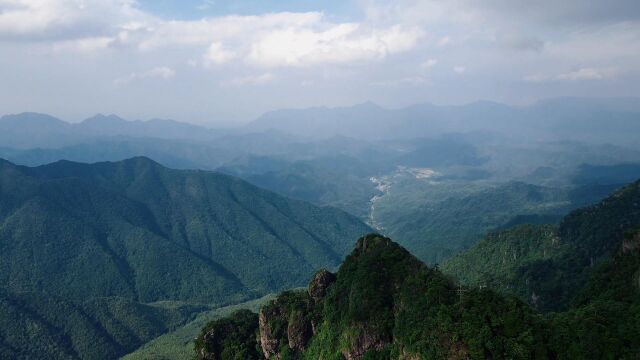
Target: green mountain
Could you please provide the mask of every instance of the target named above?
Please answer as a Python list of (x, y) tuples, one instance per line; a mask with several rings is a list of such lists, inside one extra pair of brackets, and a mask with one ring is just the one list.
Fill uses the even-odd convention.
[(368, 235), (358, 240), (355, 250), (349, 255), (335, 275), (325, 271), (318, 272), (311, 281), (308, 291), (287, 291), (261, 309), (259, 316), (244, 311), (226, 319), (214, 322), (205, 327), (196, 343), (196, 353), (199, 358), (229, 359), (234, 358), (255, 359), (269, 358), (292, 359), (340, 359), (489, 358), (523, 358), (544, 350), (544, 337), (541, 319), (519, 300), (503, 298), (488, 290), (463, 289), (462, 296), (458, 295), (456, 285), (436, 269), (429, 268), (392, 240), (376, 235)]
[(603, 261), (611, 258), (620, 247), (623, 241), (625, 231), (640, 226), (640, 180), (620, 189), (601, 202), (572, 212), (563, 219), (558, 226), (540, 225), (527, 225), (492, 233), (470, 249), (457, 255), (443, 264), (443, 271), (452, 275), (469, 285), (487, 285), (506, 293), (512, 293), (542, 310), (557, 310), (567, 308), (577, 293), (587, 282), (594, 266)]
[(121, 360), (170, 360), (191, 359), (193, 355), (194, 341), (200, 333), (201, 329), (209, 323), (218, 319), (229, 316), (240, 310), (247, 309), (256, 312), (276, 296), (274, 294), (270, 294), (264, 297), (250, 301), (218, 308), (200, 313), (196, 318), (172, 331), (166, 333), (146, 343), (135, 351), (124, 356)]
[(458, 252), (473, 245), (480, 240), (487, 232), (523, 223), (537, 223), (556, 222), (571, 210), (599, 201), (617, 187), (613, 186), (586, 185), (575, 187), (547, 187), (518, 182), (509, 182), (504, 184), (488, 185), (472, 185), (457, 183), (449, 184), (445, 183), (416, 188), (400, 183), (393, 185), (386, 195), (375, 203), (375, 214), (385, 233), (400, 242), (419, 258), (432, 264), (441, 262)]
[[(194, 310), (172, 322), (148, 312), (142, 303), (170, 300), (207, 304), (225, 304), (300, 285), (319, 267), (335, 267), (350, 248), (344, 240), (367, 232), (369, 228), (354, 217), (336, 209), (317, 207), (304, 202), (285, 198), (232, 177), (206, 171), (183, 171), (167, 169), (146, 158), (134, 158), (126, 161), (111, 163), (83, 164), (64, 161), (33, 168), (17, 166), (4, 160), (0, 161), (0, 278), (3, 304), (8, 311), (24, 321), (5, 321), (0, 329), (0, 347), (17, 355), (37, 351), (51, 358), (92, 358), (117, 357), (189, 319)], [(81, 340), (76, 341), (73, 333), (83, 322), (92, 325), (105, 341), (104, 351)], [(27, 329), (41, 329), (52, 336), (39, 350), (28, 346), (29, 339), (7, 340)], [(117, 337), (124, 329), (142, 330), (145, 334)], [(130, 325), (117, 318), (132, 312)], [(146, 332), (143, 319), (157, 322)], [(78, 313), (75, 317), (60, 319), (64, 313)], [(95, 356), (82, 352), (82, 346), (88, 346)], [(103, 297), (108, 304), (94, 304)]]
[(195, 356), (199, 359), (490, 359), (580, 359), (592, 358), (635, 359), (640, 351), (640, 284), (638, 273), (640, 266), (640, 231), (627, 236), (621, 251), (595, 268), (574, 306), (565, 312), (541, 315), (516, 298), (499, 294), (484, 287), (460, 287), (437, 269), (429, 268), (389, 239), (376, 235), (368, 235), (358, 240), (355, 250), (348, 256), (335, 275), (323, 269), (313, 277), (307, 290), (285, 292), (262, 308), (258, 314), (244, 310), (210, 323), (203, 329), (195, 344)]
[(0, 359), (111, 359), (135, 349), (142, 344), (176, 328), (195, 317), (197, 313), (210, 310), (206, 307), (186, 304), (141, 304), (130, 299), (113, 297), (91, 299), (84, 302), (73, 302), (51, 295), (40, 293), (13, 293), (0, 288)]

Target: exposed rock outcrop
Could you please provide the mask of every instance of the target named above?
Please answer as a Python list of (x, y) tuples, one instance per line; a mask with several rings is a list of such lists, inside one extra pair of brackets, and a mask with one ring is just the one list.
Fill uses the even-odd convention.
[(328, 287), (336, 280), (336, 275), (330, 272), (325, 269), (322, 269), (316, 273), (309, 284), (308, 289), (309, 296), (316, 302), (320, 301), (326, 295)]
[(313, 335), (312, 327), (311, 323), (304, 314), (298, 311), (294, 311), (290, 315), (287, 328), (287, 336), (289, 348), (297, 352), (301, 352), (304, 351), (305, 347)]
[(280, 340), (276, 331), (274, 324), (274, 322), (278, 322), (282, 321), (280, 312), (278, 307), (263, 307), (259, 314), (259, 336), (260, 346), (265, 357), (265, 358), (270, 359), (272, 358), (279, 359)]
[(314, 313), (313, 308), (313, 301), (306, 291), (290, 291), (282, 294), (275, 300), (261, 309), (259, 316), (259, 344), (266, 359), (282, 359), (284, 351), (296, 354), (303, 351), (313, 335), (313, 331), (312, 318)]
[(357, 337), (352, 340), (350, 345), (347, 349), (343, 350), (342, 355), (348, 360), (354, 360), (362, 358), (368, 351), (372, 350), (381, 351), (390, 343), (389, 339), (386, 339), (376, 332), (363, 327), (363, 328)]

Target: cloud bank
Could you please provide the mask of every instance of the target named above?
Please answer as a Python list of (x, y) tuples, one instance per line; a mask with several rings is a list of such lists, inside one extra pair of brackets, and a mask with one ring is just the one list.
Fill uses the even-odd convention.
[[(148, 12), (135, 0), (0, 0), (0, 72), (6, 85), (0, 89), (0, 113), (30, 110), (53, 111), (68, 116), (60, 103), (75, 103), (76, 114), (99, 111), (140, 117), (167, 116), (203, 121), (223, 117), (247, 119), (272, 108), (323, 105), (343, 105), (372, 100), (391, 107), (417, 102), (457, 103), (485, 99), (524, 104), (542, 97), (568, 95), (601, 96), (640, 95), (640, 2), (633, 0), (608, 1), (602, 0), (533, 1), (517, 0), (399, 0), (392, 2), (377, 0), (353, 0), (360, 14), (337, 14), (318, 5), (317, 11), (277, 11), (245, 15), (195, 16), (190, 20), (169, 18)], [(216, 7), (217, 2), (206, 2), (203, 9), (193, 8), (194, 14)], [(236, 106), (251, 100), (255, 106)], [(50, 89), (57, 89), (53, 98)]]

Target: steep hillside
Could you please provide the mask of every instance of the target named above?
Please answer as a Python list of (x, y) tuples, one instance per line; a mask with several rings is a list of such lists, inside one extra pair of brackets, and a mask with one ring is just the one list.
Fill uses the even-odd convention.
[(629, 233), (620, 252), (594, 269), (573, 307), (566, 312), (541, 315), (514, 297), (500, 295), (485, 287), (459, 287), (436, 269), (428, 268), (397, 244), (378, 235), (369, 235), (359, 239), (354, 251), (345, 260), (337, 274), (321, 270), (312, 278), (307, 291), (290, 291), (283, 293), (260, 310), (259, 315), (246, 310), (207, 324), (194, 344), (197, 359), (332, 359), (566, 359), (601, 358), (634, 359), (640, 350), (640, 309), (638, 271), (640, 264), (640, 232)]
[(196, 318), (189, 322), (148, 342), (133, 352), (122, 357), (122, 360), (172, 360), (191, 359), (193, 356), (194, 340), (199, 334), (202, 328), (211, 322), (230, 315), (240, 310), (247, 309), (256, 312), (276, 296), (274, 294), (270, 294), (261, 298), (237, 304), (214, 309), (198, 314)]
[(39, 293), (12, 293), (0, 288), (0, 359), (111, 359), (136, 349), (139, 345), (175, 328), (194, 317), (196, 313), (206, 310), (206, 308), (184, 304), (170, 307), (144, 305), (125, 298), (101, 298), (79, 303), (74, 303), (56, 296)]
[(572, 212), (561, 221), (559, 226), (524, 226), (491, 234), (472, 248), (447, 261), (442, 267), (443, 271), (452, 274), (467, 284), (476, 285), (486, 284), (502, 291), (514, 293), (542, 310), (554, 310), (566, 308), (578, 291), (586, 282), (594, 266), (603, 260), (610, 259), (621, 246), (626, 230), (640, 226), (640, 180), (622, 188), (601, 202)]
[[(171, 320), (158, 312), (150, 311), (145, 303), (169, 300), (220, 306), (302, 284), (317, 267), (335, 267), (350, 247), (344, 240), (365, 233), (370, 229), (354, 217), (336, 209), (317, 207), (301, 201), (287, 199), (232, 177), (211, 172), (170, 170), (144, 157), (113, 163), (82, 164), (64, 161), (34, 168), (17, 166), (4, 160), (0, 160), (0, 282), (6, 314), (14, 314), (0, 325), (3, 350), (30, 358), (35, 352), (49, 358), (113, 358), (128, 352), (185, 321), (202, 307)], [(81, 330), (84, 325), (103, 345), (93, 347)]]
[[(196, 344), (196, 353), (199, 358), (215, 358), (225, 352), (229, 355), (244, 353), (246, 359), (278, 358), (285, 359), (387, 359), (449, 358), (512, 358), (547, 357), (542, 320), (518, 300), (503, 298), (488, 290), (460, 288), (460, 296), (455, 285), (438, 271), (427, 267), (401, 247), (390, 240), (376, 235), (370, 235), (359, 239), (355, 249), (345, 260), (336, 275), (321, 270), (312, 280), (307, 291), (284, 293), (261, 310), (259, 316), (241, 313), (228, 319), (212, 323), (204, 329)], [(260, 348), (255, 351), (256, 331)]]
[[(430, 263), (439, 263), (461, 250), (476, 243), (489, 231), (522, 223), (555, 222), (571, 210), (600, 200), (613, 190), (612, 186), (593, 187), (559, 188), (540, 186), (518, 182), (510, 182), (505, 184), (470, 186), (458, 183), (433, 185), (426, 188), (425, 195), (401, 189), (402, 184), (392, 187), (388, 194), (376, 203), (376, 215), (386, 234), (396, 239), (421, 259)], [(413, 207), (412, 203), (417, 197), (425, 198), (424, 203)]]

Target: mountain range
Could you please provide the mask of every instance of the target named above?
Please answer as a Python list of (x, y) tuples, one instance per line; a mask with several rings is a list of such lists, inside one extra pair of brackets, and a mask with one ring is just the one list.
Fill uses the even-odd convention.
[[(489, 236), (475, 247), (451, 260), (441, 269), (428, 267), (391, 239), (375, 234), (361, 237), (335, 274), (321, 269), (311, 278), (307, 289), (284, 292), (261, 308), (258, 314), (245, 310), (212, 322), (203, 328), (194, 345), (195, 356), (199, 359), (235, 358), (254, 359), (536, 359), (636, 358), (640, 350), (640, 322), (640, 284), (638, 273), (640, 266), (640, 217), (638, 212), (640, 180), (620, 189), (598, 204), (579, 209), (566, 216), (558, 228), (546, 225), (525, 225)], [(520, 300), (521, 289), (529, 289), (526, 299), (533, 307)], [(446, 273), (453, 273), (469, 285), (463, 286)], [(502, 286), (497, 293), (491, 287), (496, 284)], [(472, 282), (479, 276), (482, 282)]]
[[(109, 328), (99, 317), (106, 307), (117, 306), (119, 315), (135, 313), (131, 326), (138, 328), (151, 317), (162, 330), (170, 326), (156, 318), (171, 318), (174, 326), (193, 314), (199, 307), (182, 309), (182, 316), (173, 316), (177, 309), (158, 309), (147, 304), (166, 301), (194, 304), (228, 304), (301, 285), (319, 267), (336, 267), (351, 246), (347, 240), (370, 231), (364, 223), (341, 210), (317, 207), (302, 201), (285, 198), (227, 175), (203, 171), (170, 170), (147, 158), (140, 157), (124, 161), (86, 164), (63, 161), (37, 167), (20, 166), (0, 160), (0, 278), (5, 306), (25, 319), (21, 322), (4, 322), (0, 334), (5, 351), (21, 353), (26, 345), (16, 334), (46, 323), (50, 336), (40, 336), (46, 349), (50, 341), (66, 351), (41, 356), (56, 358), (76, 355), (83, 358), (112, 358), (142, 344), (132, 340), (126, 344), (115, 341)], [(86, 344), (74, 335), (83, 320), (116, 347), (94, 347), (114, 354), (87, 356)], [(54, 320), (57, 311), (79, 314), (64, 321)], [(139, 312), (146, 314), (157, 312), (163, 316), (141, 316)], [(158, 335), (162, 332), (157, 328), (150, 332)], [(104, 305), (94, 307), (93, 301)], [(150, 340), (148, 334), (139, 338)]]
[(249, 125), (252, 130), (277, 130), (300, 136), (318, 138), (338, 136), (373, 139), (411, 138), (428, 135), (433, 136), (449, 133), (483, 133), (485, 137), (490, 134), (523, 141), (559, 140), (564, 139), (632, 144), (634, 140), (631, 134), (640, 130), (638, 98), (591, 99), (587, 98), (556, 98), (541, 101), (532, 105), (519, 107), (484, 101), (456, 106), (439, 106), (431, 104), (419, 104), (397, 109), (386, 109), (370, 102), (350, 107), (297, 109), (284, 109), (266, 113)]

